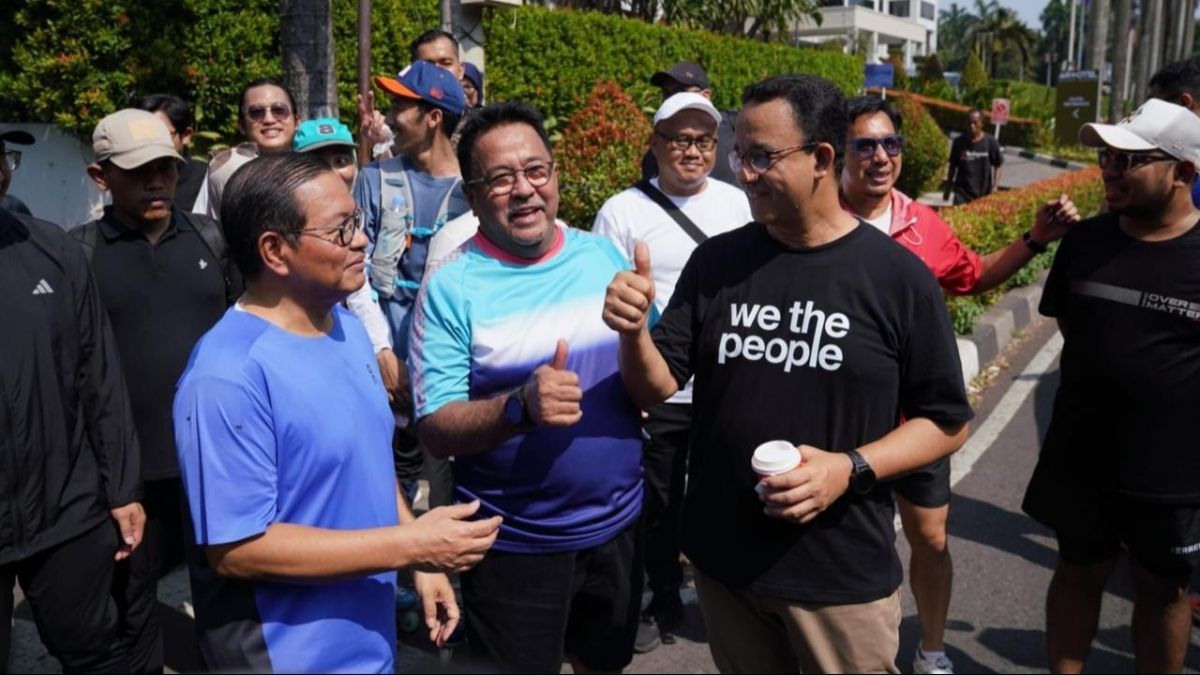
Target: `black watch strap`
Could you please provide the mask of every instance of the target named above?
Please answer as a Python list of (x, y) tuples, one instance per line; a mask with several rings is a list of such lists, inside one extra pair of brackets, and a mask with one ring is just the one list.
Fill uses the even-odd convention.
[(1044, 253), (1048, 250), (1047, 245), (1040, 243), (1033, 239), (1032, 232), (1028, 230), (1022, 234), (1022, 240), (1029, 249), (1035, 253), (1039, 254)]
[(857, 494), (865, 494), (873, 489), (876, 483), (876, 476), (874, 471), (861, 453), (856, 450), (848, 450), (847, 454), (851, 460), (853, 466), (850, 478), (850, 490)]

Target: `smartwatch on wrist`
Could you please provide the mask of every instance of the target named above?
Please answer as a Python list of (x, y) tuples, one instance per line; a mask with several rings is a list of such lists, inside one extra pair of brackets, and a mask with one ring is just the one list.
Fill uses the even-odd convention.
[(1047, 249), (1047, 245), (1038, 242), (1034, 239), (1030, 230), (1028, 230), (1022, 234), (1022, 240), (1028, 248), (1036, 254), (1046, 253)]
[(504, 404), (504, 413), (507, 421), (514, 426), (524, 430), (534, 426), (530, 420), (524, 395), (524, 387), (521, 387), (508, 394)]
[(851, 460), (853, 466), (850, 478), (850, 490), (856, 494), (860, 495), (868, 493), (875, 487), (876, 481), (876, 476), (874, 471), (866, 460), (857, 450), (851, 450), (846, 453)]

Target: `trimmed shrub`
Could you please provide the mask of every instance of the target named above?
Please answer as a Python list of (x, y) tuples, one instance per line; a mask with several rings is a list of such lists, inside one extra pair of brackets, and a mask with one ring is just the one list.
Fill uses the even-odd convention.
[[(889, 92), (889, 96), (894, 95), (898, 98), (908, 98), (922, 104), (941, 128), (947, 134), (964, 132), (967, 128), (967, 116), (970, 106), (908, 92)], [(1010, 145), (1027, 148), (1049, 145), (1050, 135), (1039, 120), (1010, 116), (1009, 121), (1003, 128), (1001, 141), (1002, 145)], [(986, 107), (981, 107), (986, 123), (990, 123), (990, 99)], [(878, 89), (867, 89), (868, 93), (879, 93)]]
[(905, 68), (903, 56), (895, 52), (889, 53), (888, 62), (893, 65), (894, 77), (894, 89), (911, 90), (911, 80)]
[(703, 31), (664, 26), (599, 13), (524, 7), (515, 10), (485, 10), (484, 24), (487, 37), (487, 75), (490, 100), (521, 100), (537, 106), (547, 117), (565, 120), (582, 107), (596, 83), (612, 79), (629, 94), (640, 108), (654, 110), (660, 101), (660, 91), (649, 84), (649, 76), (681, 60), (692, 60), (704, 65), (713, 84), (713, 101), (719, 109), (739, 109), (743, 87), (770, 75), (792, 72), (813, 73), (830, 79), (848, 96), (860, 90), (863, 80), (863, 58), (840, 53), (727, 37)]
[(898, 98), (894, 102), (903, 119), (903, 134), (906, 140), (902, 170), (896, 187), (916, 199), (924, 192), (936, 189), (945, 174), (948, 161), (948, 139), (922, 105), (907, 98)]
[[(192, 103), (198, 124), (208, 142), (229, 143), (235, 136), (237, 97), (244, 83), (263, 76), (281, 74), (278, 0), (16, 0), (11, 7), (6, 0), (2, 15), (12, 14), (15, 40), (0, 45), (0, 119), (34, 122), (50, 121), (87, 140), (101, 117), (137, 102), (143, 94), (161, 91), (176, 93)], [(374, 0), (372, 8), (373, 41), (372, 56), (375, 73), (395, 72), (407, 62), (407, 43), (424, 29), (438, 24), (437, 0)], [(340, 114), (347, 122), (355, 117), (356, 65), (356, 3), (352, 0), (332, 0)]]
[(610, 80), (596, 84), (585, 105), (570, 118), (557, 145), (556, 158), (561, 170), (559, 217), (574, 226), (590, 230), (596, 214), (606, 200), (633, 184), (641, 175), (641, 160), (648, 146), (651, 127), (645, 115), (619, 85)]
[[(1090, 168), (1067, 173), (1035, 183), (1021, 189), (997, 193), (962, 206), (942, 209), (940, 214), (966, 246), (984, 255), (1009, 245), (1034, 224), (1038, 208), (1044, 203), (1065, 193), (1073, 200), (1084, 218), (1098, 214), (1104, 205), (1104, 190), (1099, 168)], [(1032, 283), (1041, 271), (1050, 266), (1056, 246), (1051, 251), (1037, 256), (1005, 284), (981, 296), (949, 297), (947, 303), (955, 330), (961, 334), (970, 333), (978, 316), (1010, 289)]]
[(986, 85), (988, 82), (988, 76), (983, 64), (976, 51), (973, 48), (970, 52), (965, 65), (961, 82), (962, 89), (969, 91), (974, 90)]

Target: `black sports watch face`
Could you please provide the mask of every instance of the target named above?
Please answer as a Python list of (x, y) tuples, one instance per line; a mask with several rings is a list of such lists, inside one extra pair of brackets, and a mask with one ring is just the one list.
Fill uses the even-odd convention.
[(519, 389), (509, 394), (505, 402), (504, 410), (507, 421), (514, 426), (524, 426), (526, 421), (526, 414), (524, 402), (522, 401)]

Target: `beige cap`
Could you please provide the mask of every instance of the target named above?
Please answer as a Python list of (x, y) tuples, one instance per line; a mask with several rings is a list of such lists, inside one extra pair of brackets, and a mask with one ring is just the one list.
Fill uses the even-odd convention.
[(93, 134), (93, 150), (96, 162), (108, 160), (120, 168), (130, 170), (164, 157), (183, 159), (174, 149), (170, 132), (164, 123), (153, 113), (136, 109), (123, 109), (107, 116), (100, 121)]

